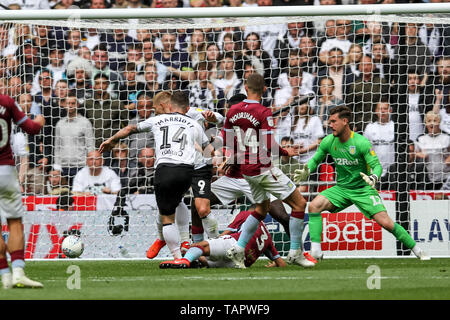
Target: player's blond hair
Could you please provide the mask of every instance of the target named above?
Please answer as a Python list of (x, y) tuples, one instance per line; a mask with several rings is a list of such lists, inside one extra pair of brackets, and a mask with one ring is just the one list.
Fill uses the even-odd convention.
[(160, 103), (169, 103), (172, 95), (171, 94), (169, 91), (163, 91), (156, 94), (153, 99), (153, 104), (154, 106), (158, 106), (162, 104)]

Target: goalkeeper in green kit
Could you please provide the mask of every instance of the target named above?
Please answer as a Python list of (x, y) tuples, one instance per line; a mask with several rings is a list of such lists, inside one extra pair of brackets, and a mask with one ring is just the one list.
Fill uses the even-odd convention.
[(323, 255), (321, 249), (322, 221), (321, 212), (325, 211), (334, 212), (339, 212), (353, 204), (368, 218), (373, 220), (390, 232), (419, 258), (423, 260), (430, 260), (429, 256), (417, 246), (415, 242), (406, 230), (390, 218), (375, 186), (382, 173), (382, 167), (368, 139), (361, 135), (352, 131), (349, 125), (352, 115), (351, 110), (345, 106), (338, 106), (330, 110), (330, 115), (328, 123), (333, 132), (322, 140), (313, 158), (301, 169), (295, 170), (294, 181), (297, 183), (307, 180), (309, 173), (315, 171), (317, 167), (325, 158), (329, 154), (334, 158), (337, 176), (337, 181), (336, 185), (321, 192), (309, 205), (308, 211), (309, 217), (309, 229), (311, 241), (311, 254), (317, 259), (321, 259)]

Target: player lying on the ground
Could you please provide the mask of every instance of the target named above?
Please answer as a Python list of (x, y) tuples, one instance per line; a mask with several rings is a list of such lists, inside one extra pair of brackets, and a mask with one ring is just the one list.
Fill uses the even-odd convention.
[(381, 226), (393, 234), (397, 240), (404, 244), (407, 248), (412, 250), (415, 255), (422, 260), (430, 260), (429, 256), (417, 246), (415, 242), (405, 229), (390, 218), (384, 205), (375, 187), (382, 172), (382, 167), (376, 154), (373, 150), (371, 144), (367, 138), (351, 130), (349, 124), (352, 118), (352, 111), (347, 106), (339, 106), (331, 109), (328, 123), (333, 132), (322, 140), (316, 153), (303, 169), (295, 169), (294, 182), (299, 183), (306, 180), (310, 172), (314, 171), (329, 153), (334, 160), (337, 176), (337, 181), (336, 185), (323, 191), (313, 199), (308, 208), (309, 216), (309, 229), (311, 241), (311, 253), (314, 258), (321, 259), (323, 255), (321, 250), (322, 218), (322, 211), (339, 212), (354, 204), (369, 219), (373, 219)]
[[(235, 245), (240, 234), (240, 229), (242, 225), (251, 213), (250, 211), (241, 211), (234, 219), (223, 233), (218, 238), (205, 240), (198, 243), (194, 243), (184, 256), (184, 258), (161, 262), (160, 268), (189, 268), (192, 262), (198, 260), (204, 265), (208, 267), (235, 267), (234, 262), (227, 257), (226, 253), (228, 249)], [(279, 254), (274, 245), (271, 237), (263, 222), (260, 222), (257, 231), (255, 232), (245, 248), (245, 266), (249, 267), (263, 254), (273, 261), (276, 267), (285, 267), (286, 264)], [(305, 257), (311, 261), (316, 262), (316, 261), (305, 252)]]

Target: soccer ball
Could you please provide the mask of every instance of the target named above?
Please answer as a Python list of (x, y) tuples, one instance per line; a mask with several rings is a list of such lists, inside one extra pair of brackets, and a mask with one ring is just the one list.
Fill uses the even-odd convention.
[(83, 252), (84, 248), (84, 244), (79, 236), (73, 235), (68, 235), (63, 241), (61, 247), (61, 249), (64, 254), (65, 255), (70, 258), (76, 258), (80, 256)]

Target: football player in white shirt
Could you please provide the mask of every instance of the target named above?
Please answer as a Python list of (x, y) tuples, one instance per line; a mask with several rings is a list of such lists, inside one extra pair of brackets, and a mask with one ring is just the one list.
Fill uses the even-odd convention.
[[(210, 157), (206, 160), (203, 153), (197, 151), (197, 155), (192, 184), (192, 188), (194, 196), (194, 203), (191, 208), (193, 219), (200, 221), (200, 225), (205, 229), (209, 238), (214, 238), (218, 236), (218, 222), (211, 216), (210, 201), (212, 170), (213, 170)], [(182, 252), (186, 251), (189, 247), (189, 214), (188, 209), (184, 202), (180, 202), (176, 214), (177, 224), (182, 242), (181, 247)], [(204, 130), (206, 122), (217, 123), (223, 123), (223, 117), (220, 113), (190, 107), (187, 112), (186, 115), (197, 121)], [(165, 91), (157, 94), (153, 100), (153, 104), (156, 114), (163, 114), (169, 112), (169, 104), (171, 96), (170, 92)], [(159, 252), (165, 245), (164, 237), (160, 231), (162, 227), (161, 221), (157, 221), (157, 225), (159, 236), (147, 251), (147, 258), (152, 259), (157, 256)]]
[[(213, 173), (212, 157), (205, 158), (202, 153), (198, 152), (197, 155), (197, 162), (194, 168), (194, 175), (192, 183), (192, 189), (194, 197), (194, 205), (191, 207), (193, 220), (198, 217), (201, 219), (201, 223), (209, 238), (215, 238), (219, 236), (217, 220), (212, 217), (211, 212), (210, 200), (211, 190), (211, 184)], [(216, 112), (202, 110), (194, 108), (190, 108), (187, 114), (190, 117), (199, 122), (203, 129), (205, 129), (205, 122), (223, 123), (224, 119), (222, 115)]]
[(181, 258), (180, 243), (180, 235), (175, 223), (175, 212), (184, 195), (191, 186), (197, 154), (196, 148), (200, 147), (203, 151), (209, 144), (209, 140), (198, 122), (186, 116), (189, 106), (189, 97), (184, 93), (180, 91), (173, 94), (170, 101), (171, 114), (161, 114), (147, 119), (135, 125), (129, 125), (101, 144), (99, 151), (103, 152), (111, 150), (117, 141), (137, 132), (150, 131), (154, 134), (156, 151), (155, 172), (155, 194), (162, 224), (162, 234), (175, 260)]

